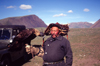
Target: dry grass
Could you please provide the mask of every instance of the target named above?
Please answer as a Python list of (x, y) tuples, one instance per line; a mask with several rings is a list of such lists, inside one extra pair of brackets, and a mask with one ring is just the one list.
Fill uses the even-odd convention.
[[(73, 53), (73, 66), (100, 66), (100, 28), (79, 28), (75, 29), (70, 29), (69, 33), (68, 36), (69, 34), (69, 39)], [(30, 62), (28, 62), (22, 65), (23, 66), (42, 66), (43, 61), (42, 58), (36, 57), (34, 58), (36, 59), (31, 59)], [(33, 40), (32, 41), (31, 43), (34, 44), (42, 44), (42, 37), (38, 37)], [(45, 30), (45, 28), (36, 28), (40, 30), (42, 29)], [(45, 39), (46, 39), (50, 36), (46, 36)]]
[(73, 52), (73, 66), (100, 66), (100, 52), (99, 54), (100, 48), (100, 28), (86, 28), (82, 29), (70, 29), (69, 36), (69, 41), (70, 41)]

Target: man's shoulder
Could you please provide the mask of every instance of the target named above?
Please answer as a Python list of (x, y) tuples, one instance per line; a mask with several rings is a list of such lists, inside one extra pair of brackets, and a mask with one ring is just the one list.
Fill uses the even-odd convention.
[(45, 40), (48, 41), (52, 39), (51, 37), (50, 37)]
[(45, 44), (51, 40), (51, 37), (50, 37), (46, 39), (43, 44)]
[(69, 40), (64, 36), (62, 36), (62, 40), (65, 42), (69, 42)]
[(64, 40), (67, 40), (65, 36), (62, 36), (63, 41)]
[(46, 39), (45, 42), (49, 41), (53, 38), (50, 37)]

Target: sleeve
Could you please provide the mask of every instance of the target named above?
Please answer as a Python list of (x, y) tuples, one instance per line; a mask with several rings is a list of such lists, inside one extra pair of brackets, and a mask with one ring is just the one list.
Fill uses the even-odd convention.
[(72, 50), (71, 49), (70, 42), (67, 40), (65, 44), (66, 45), (65, 48), (65, 53), (66, 61), (65, 66), (72, 66), (73, 56)]
[(45, 44), (46, 40), (43, 44), (43, 49), (45, 52)]

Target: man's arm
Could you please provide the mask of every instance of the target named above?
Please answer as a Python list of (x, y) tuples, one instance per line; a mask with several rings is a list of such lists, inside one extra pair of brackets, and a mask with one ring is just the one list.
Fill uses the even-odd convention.
[(72, 66), (73, 58), (72, 50), (71, 49), (70, 43), (67, 39), (66, 44), (65, 50), (66, 56), (65, 54), (66, 59), (66, 63), (65, 66)]

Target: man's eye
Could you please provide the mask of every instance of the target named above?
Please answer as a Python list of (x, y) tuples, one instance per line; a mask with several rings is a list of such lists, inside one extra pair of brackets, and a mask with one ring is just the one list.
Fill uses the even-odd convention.
[(50, 30), (53, 32), (57, 32), (57, 30)]

